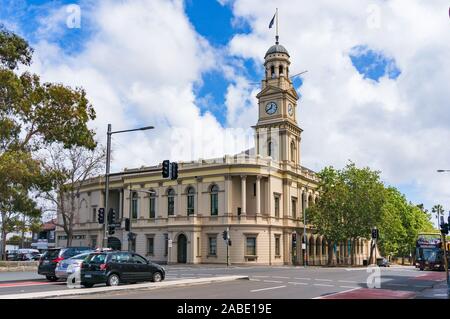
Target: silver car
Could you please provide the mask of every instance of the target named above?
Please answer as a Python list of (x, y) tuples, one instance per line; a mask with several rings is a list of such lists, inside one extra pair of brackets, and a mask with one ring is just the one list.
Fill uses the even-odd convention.
[(58, 279), (62, 279), (66, 280), (70, 275), (79, 269), (81, 264), (83, 261), (92, 251), (88, 251), (83, 253), (61, 261), (59, 262), (58, 263), (55, 269), (55, 274)]

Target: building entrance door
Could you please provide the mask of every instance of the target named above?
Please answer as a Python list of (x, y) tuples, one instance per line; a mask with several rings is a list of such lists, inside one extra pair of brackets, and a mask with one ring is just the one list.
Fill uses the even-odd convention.
[(187, 239), (185, 235), (184, 234), (180, 234), (178, 237), (177, 244), (177, 262), (180, 263), (186, 263), (187, 261)]

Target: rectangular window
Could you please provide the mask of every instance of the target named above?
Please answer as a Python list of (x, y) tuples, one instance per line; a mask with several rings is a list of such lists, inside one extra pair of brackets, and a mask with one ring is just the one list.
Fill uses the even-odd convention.
[(256, 196), (256, 183), (253, 183), (253, 196)]
[(209, 255), (212, 256), (216, 256), (217, 252), (217, 238), (215, 237), (209, 237)]
[(215, 216), (218, 215), (218, 195), (217, 193), (213, 193), (212, 195), (211, 193), (211, 215)]
[(174, 200), (174, 196), (169, 196), (168, 199), (168, 215), (170, 216), (174, 215), (174, 208), (175, 204)]
[(137, 219), (138, 215), (138, 198), (136, 193), (133, 193), (132, 198), (132, 217), (133, 219)]
[(97, 222), (96, 218), (97, 219), (96, 209), (95, 206), (92, 210), (92, 220), (93, 222)]
[(275, 235), (275, 256), (280, 256), (280, 237), (279, 235)]
[(296, 219), (297, 205), (297, 199), (293, 197), (291, 198), (292, 208), (291, 206), (292, 210), (292, 218)]
[(156, 206), (156, 198), (154, 197), (150, 197), (149, 200), (149, 217), (151, 218), (155, 218)]
[(148, 237), (147, 240), (147, 254), (149, 255), (153, 255), (154, 253), (154, 237)]
[(190, 215), (194, 214), (194, 196), (192, 195), (188, 195), (187, 198), (187, 214)]
[(247, 237), (246, 240), (246, 255), (251, 256), (256, 256), (256, 237), (252, 237)]
[(280, 199), (278, 195), (275, 195), (274, 199), (275, 203), (275, 217), (278, 218), (279, 218), (280, 214)]

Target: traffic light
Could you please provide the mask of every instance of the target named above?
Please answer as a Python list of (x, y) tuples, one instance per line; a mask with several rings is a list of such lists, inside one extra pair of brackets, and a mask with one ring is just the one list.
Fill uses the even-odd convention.
[(128, 232), (128, 240), (130, 241), (132, 241), (137, 238), (135, 237), (138, 236), (134, 233), (130, 232), (129, 234)]
[(108, 233), (109, 235), (113, 235), (115, 232), (115, 226), (111, 225), (109, 226), (108, 227)]
[(112, 208), (109, 209), (108, 218), (108, 224), (115, 224), (116, 220), (116, 213), (114, 209)]
[(444, 223), (442, 224), (441, 225), (441, 232), (442, 234), (446, 234), (446, 236), (449, 232), (449, 225), (448, 223)]
[(131, 219), (127, 218), (125, 220), (125, 231), (129, 231), (128, 232), (130, 231), (130, 220)]
[(372, 239), (378, 239), (378, 234), (379, 236), (378, 230), (377, 228), (373, 228), (372, 231)]
[(176, 162), (172, 162), (174, 163), (171, 163), (171, 178), (172, 180), (176, 180), (178, 177), (178, 164)]
[(170, 161), (168, 160), (164, 160), (162, 164), (162, 177), (164, 178), (168, 178), (170, 175)]
[(100, 224), (104, 224), (104, 208), (99, 208), (98, 211), (98, 223)]
[(296, 243), (297, 239), (297, 233), (292, 233), (292, 240), (294, 244)]
[(228, 239), (228, 233), (225, 229), (225, 231), (223, 231), (223, 239), (226, 240)]

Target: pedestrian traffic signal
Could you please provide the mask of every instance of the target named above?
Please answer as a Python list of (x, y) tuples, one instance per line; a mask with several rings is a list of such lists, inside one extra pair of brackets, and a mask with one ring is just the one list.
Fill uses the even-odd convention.
[(100, 224), (104, 224), (104, 208), (99, 208), (98, 211), (98, 223)]
[(446, 234), (446, 236), (449, 232), (449, 224), (447, 223), (442, 223), (441, 226), (441, 232), (442, 234)]
[(176, 180), (178, 177), (178, 164), (176, 162), (172, 162), (174, 163), (171, 163), (171, 178), (172, 180)]
[(110, 208), (108, 214), (108, 224), (115, 224), (116, 222), (116, 211), (112, 208)]
[(378, 234), (378, 230), (377, 228), (373, 228), (372, 231), (372, 239), (378, 239), (379, 233)]
[(225, 231), (223, 231), (223, 239), (226, 240), (228, 239), (228, 233), (225, 229)]
[(292, 233), (292, 239), (293, 243), (296, 243), (297, 239), (297, 233)]
[(137, 235), (134, 233), (130, 232), (129, 234), (128, 232), (128, 240), (131, 241), (135, 240)]
[(167, 178), (170, 177), (170, 161), (168, 160), (164, 160), (162, 164), (162, 176), (163, 178)]
[(125, 220), (125, 231), (129, 231), (128, 232), (130, 231), (130, 220), (131, 219), (127, 218)]
[(109, 226), (108, 227), (108, 233), (109, 235), (113, 235), (115, 232), (115, 226), (111, 225)]

